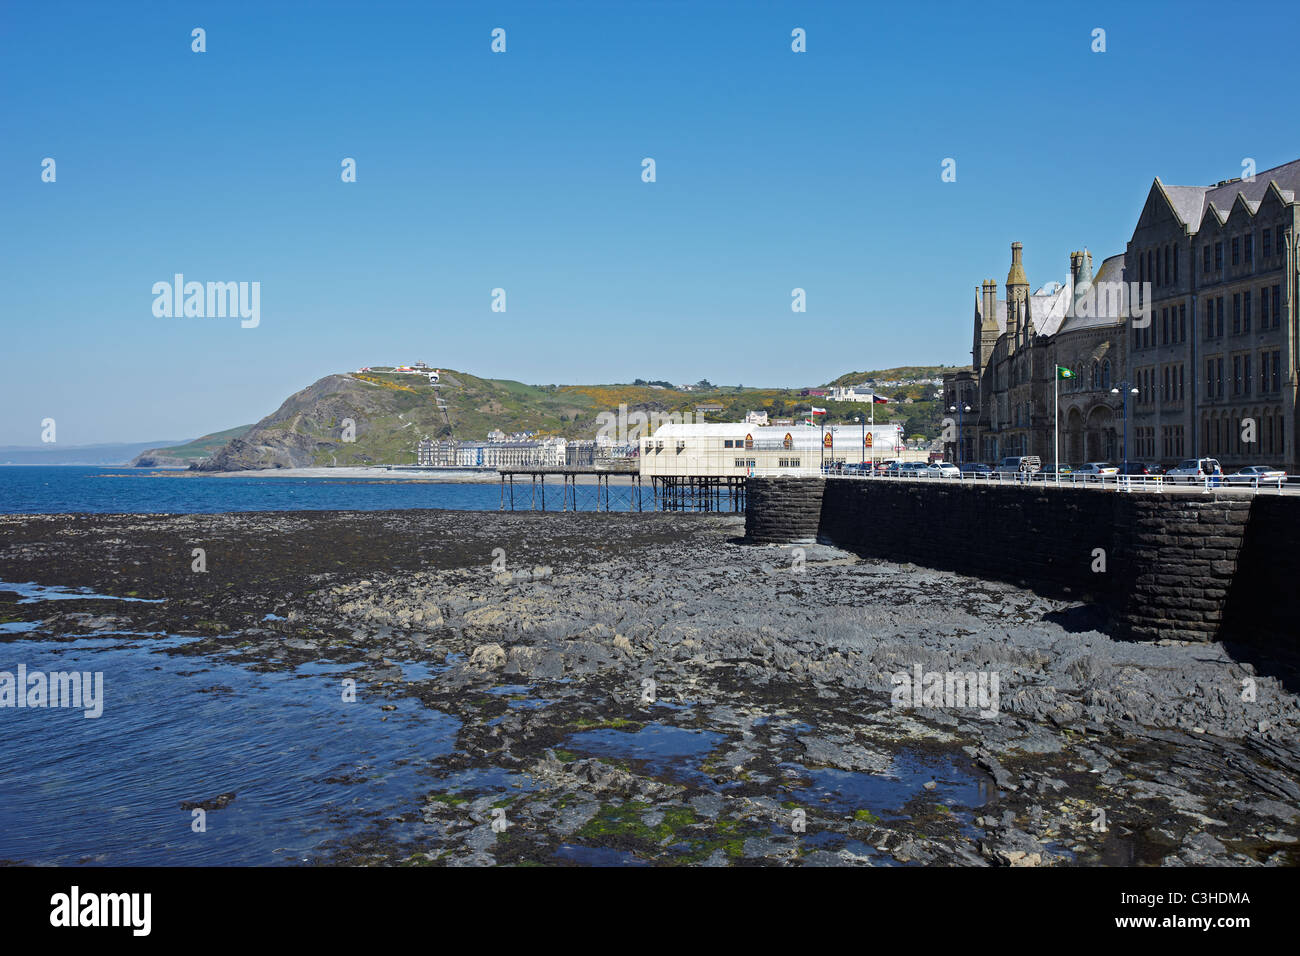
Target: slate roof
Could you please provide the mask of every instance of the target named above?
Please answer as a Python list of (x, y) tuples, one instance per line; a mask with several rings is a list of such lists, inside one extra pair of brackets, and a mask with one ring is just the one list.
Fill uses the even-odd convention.
[[(1068, 332), (1097, 327), (1114, 325), (1125, 316), (1097, 315), (1083, 316), (1076, 314), (1065, 319), (1058, 329), (1059, 332)], [(1092, 280), (1094, 285), (1102, 283), (1119, 283), (1124, 281), (1124, 254), (1120, 253), (1107, 258), (1101, 263)], [(1107, 304), (1103, 301), (1098, 304), (1096, 311), (1103, 311)]]
[(1170, 186), (1161, 184), (1173, 207), (1180, 221), (1194, 227), (1200, 223), (1203, 215), (1208, 187), (1182, 186)]
[(1031, 294), (1029, 298), (1029, 316), (1036, 335), (1052, 335), (1056, 333), (1065, 317), (1069, 301), (1069, 292), (1068, 287), (1062, 286), (1054, 292), (1045, 294), (1039, 293)]
[(1257, 209), (1271, 182), (1276, 182), (1279, 190), (1286, 202), (1294, 202), (1296, 195), (1300, 193), (1300, 159), (1275, 168), (1257, 172), (1253, 182), (1235, 181), (1219, 186), (1203, 187), (1166, 185), (1157, 180), (1167, 196), (1179, 219), (1193, 230), (1198, 230), (1211, 203), (1221, 219), (1225, 219), (1240, 193), (1253, 211)]

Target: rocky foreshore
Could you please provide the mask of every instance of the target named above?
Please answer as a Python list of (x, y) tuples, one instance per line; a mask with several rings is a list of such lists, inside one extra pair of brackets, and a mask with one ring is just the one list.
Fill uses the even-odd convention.
[(834, 549), (745, 546), (741, 518), (666, 514), (514, 514), (404, 511), (156, 516), (100, 515), (0, 516), (0, 581), (89, 588), (100, 594), (161, 602), (96, 599), (19, 601), (0, 585), (0, 620), (40, 622), (21, 637), (53, 640), (108, 631), (197, 637), (167, 653), (224, 656), (265, 671), (336, 661), (379, 721), (399, 696), (458, 719), (456, 751), (430, 760), (427, 794), (403, 813), (335, 846), (324, 862), (392, 864), (597, 863), (653, 864), (1288, 865), (1300, 862), (1300, 672), (1294, 662), (1233, 646), (1117, 643), (1093, 610), (976, 579), (856, 557)]

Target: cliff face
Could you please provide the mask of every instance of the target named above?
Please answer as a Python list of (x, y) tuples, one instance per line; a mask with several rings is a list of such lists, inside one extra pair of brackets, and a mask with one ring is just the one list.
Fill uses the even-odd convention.
[[(245, 435), (233, 439), (209, 458), (192, 466), (199, 471), (233, 471), (299, 467), (366, 464), (387, 460), (383, 455), (392, 444), (398, 446), (394, 451), (412, 450), (398, 460), (414, 459), (414, 444), (440, 419), (429, 388), (400, 389), (376, 385), (344, 374), (328, 376), (289, 397), (275, 412), (258, 422)], [(348, 418), (354, 423), (352, 436), (346, 432)]]
[(184, 468), (192, 464), (190, 460), (164, 454), (156, 450), (142, 453), (128, 463), (129, 467), (150, 468)]
[(233, 439), (241, 437), (251, 429), (253, 425), (243, 425), (221, 431), (204, 435), (185, 443), (153, 447), (140, 452), (130, 463), (131, 467), (154, 468), (190, 467), (211, 456), (224, 447)]

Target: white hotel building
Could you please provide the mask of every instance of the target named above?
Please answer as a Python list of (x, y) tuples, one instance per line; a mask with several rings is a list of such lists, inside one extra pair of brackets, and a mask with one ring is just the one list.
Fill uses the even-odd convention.
[(848, 463), (909, 457), (901, 448), (900, 426), (889, 424), (847, 424), (813, 427), (802, 425), (776, 427), (739, 423), (664, 424), (650, 437), (640, 439), (639, 457), (640, 473), (643, 477), (724, 477), (817, 475), (823, 464)]

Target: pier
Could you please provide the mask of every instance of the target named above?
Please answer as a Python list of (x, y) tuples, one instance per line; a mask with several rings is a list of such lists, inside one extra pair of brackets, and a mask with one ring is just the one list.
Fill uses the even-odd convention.
[(500, 510), (548, 511), (547, 487), (551, 489), (549, 510), (555, 510), (555, 476), (560, 478), (560, 511), (579, 510), (580, 488), (583, 503), (593, 505), (595, 511), (655, 511), (733, 513), (744, 513), (747, 478), (742, 476), (714, 477), (652, 476), (650, 483), (650, 497), (646, 499), (643, 477), (638, 468), (615, 465), (610, 467), (578, 466), (524, 466), (499, 468), (501, 483)]

